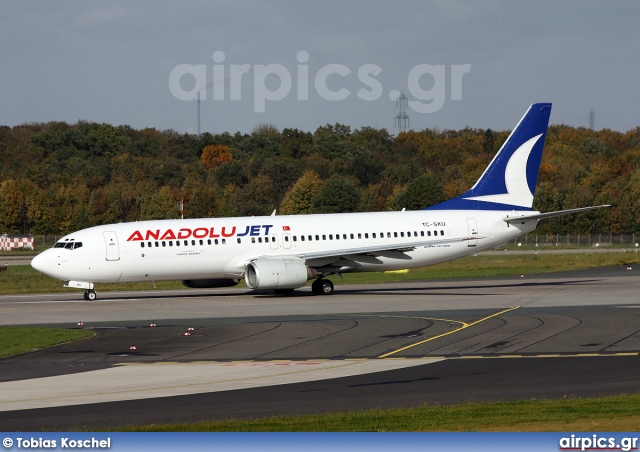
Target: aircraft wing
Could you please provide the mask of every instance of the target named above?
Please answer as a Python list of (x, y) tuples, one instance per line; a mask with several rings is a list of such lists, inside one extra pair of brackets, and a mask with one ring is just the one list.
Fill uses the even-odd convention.
[(420, 247), (429, 247), (481, 239), (486, 237), (476, 237), (460, 236), (437, 239), (413, 241), (408, 241), (403, 243), (391, 245), (387, 244), (375, 246), (352, 248), (336, 249), (328, 251), (303, 253), (293, 253), (287, 256), (277, 256), (281, 258), (291, 257), (304, 260), (309, 267), (315, 268), (328, 267), (361, 266), (362, 263), (375, 264), (381, 264), (382, 262), (378, 257), (406, 260), (412, 260), (411, 256), (405, 253)]

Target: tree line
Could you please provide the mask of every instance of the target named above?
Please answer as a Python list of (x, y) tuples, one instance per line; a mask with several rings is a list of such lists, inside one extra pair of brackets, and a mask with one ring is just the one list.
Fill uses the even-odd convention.
[[(81, 121), (73, 125), (63, 122), (33, 123), (12, 127), (0, 126), (0, 233), (62, 234), (99, 224), (180, 217), (176, 202), (184, 198), (185, 218), (268, 215), (275, 209), (280, 214), (296, 214), (419, 209), (459, 195), (473, 185), (507, 137), (509, 132), (477, 129), (407, 131), (393, 137), (387, 130), (365, 127), (355, 130), (343, 124), (326, 125), (310, 132), (287, 128), (281, 131), (269, 124), (258, 125), (251, 134), (180, 134), (171, 130), (142, 129)], [(625, 133), (604, 129), (599, 131), (558, 125), (549, 127), (534, 205), (535, 210), (550, 211), (600, 204), (613, 204), (612, 208), (542, 221), (539, 233), (640, 233), (640, 126)]]

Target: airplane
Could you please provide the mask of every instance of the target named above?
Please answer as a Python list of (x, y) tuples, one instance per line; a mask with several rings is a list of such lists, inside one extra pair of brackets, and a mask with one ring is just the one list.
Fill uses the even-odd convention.
[(311, 288), (315, 295), (334, 293), (334, 286), (327, 276), (355, 272), (373, 272), (414, 268), (448, 261), (501, 245), (518, 236), (533, 231), (541, 219), (590, 210), (608, 206), (594, 206), (544, 213), (531, 210), (551, 109), (550, 103), (537, 103), (531, 105), (473, 187), (460, 196), (422, 210), (381, 212), (295, 215), (253, 217), (153, 220), (96, 226), (66, 235), (32, 260), (32, 266), (41, 273), (63, 281), (63, 287), (83, 289), (85, 301), (96, 300), (95, 284), (144, 281), (181, 280), (184, 286), (192, 288), (231, 287), (244, 278), (249, 289), (271, 289), (277, 294), (289, 294), (313, 280)]

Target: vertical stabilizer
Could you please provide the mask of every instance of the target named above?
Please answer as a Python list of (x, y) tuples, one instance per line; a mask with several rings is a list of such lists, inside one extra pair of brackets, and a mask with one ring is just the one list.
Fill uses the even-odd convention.
[(530, 106), (526, 112), (484, 172), (473, 187), (464, 194), (450, 200), (428, 208), (432, 210), (452, 209), (475, 210), (531, 210), (551, 110), (551, 103), (538, 103)]

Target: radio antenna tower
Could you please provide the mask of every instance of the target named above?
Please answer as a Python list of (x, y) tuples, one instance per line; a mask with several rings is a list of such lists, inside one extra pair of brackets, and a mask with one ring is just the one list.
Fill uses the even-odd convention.
[(197, 94), (197, 134), (199, 138), (201, 135), (201, 129), (200, 110), (200, 91), (198, 91)]
[(399, 129), (399, 133), (406, 131), (409, 124), (409, 118), (405, 111), (408, 104), (408, 99), (401, 90), (400, 95), (396, 101), (396, 105), (399, 109), (399, 113), (395, 116), (395, 124)]
[(592, 107), (592, 109), (590, 109), (589, 120), (589, 126), (590, 130), (594, 130), (595, 128), (595, 111)]

